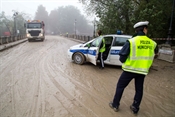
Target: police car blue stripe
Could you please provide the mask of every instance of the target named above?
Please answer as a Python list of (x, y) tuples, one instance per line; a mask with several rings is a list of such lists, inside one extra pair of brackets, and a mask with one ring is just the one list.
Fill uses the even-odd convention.
[(76, 52), (80, 52), (84, 54), (88, 54), (96, 56), (94, 55), (96, 55), (96, 51), (95, 50), (91, 50), (85, 49), (87, 50), (83, 49), (73, 49), (75, 50), (70, 50), (70, 52), (75, 53)]
[(75, 53), (76, 52), (80, 52), (84, 54), (87, 54), (88, 52), (88, 50), (80, 49), (76, 49), (74, 50), (70, 50), (70, 52)]
[(110, 54), (113, 55), (119, 55), (119, 51), (121, 50), (111, 50)]

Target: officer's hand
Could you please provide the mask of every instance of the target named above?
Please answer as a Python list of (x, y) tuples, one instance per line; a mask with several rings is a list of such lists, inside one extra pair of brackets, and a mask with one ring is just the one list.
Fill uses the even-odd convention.
[(154, 58), (155, 60), (158, 56), (158, 54), (155, 54)]

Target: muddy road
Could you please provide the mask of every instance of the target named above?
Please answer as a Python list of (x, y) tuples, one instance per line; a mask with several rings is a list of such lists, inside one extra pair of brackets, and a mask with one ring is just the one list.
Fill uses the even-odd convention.
[[(68, 60), (67, 55), (67, 50), (70, 46), (80, 43), (61, 37), (51, 36), (47, 36), (45, 42), (26, 42), (2, 52), (0, 52), (0, 117), (136, 117), (130, 112), (129, 107), (133, 100), (134, 94), (134, 84), (133, 80), (125, 90), (121, 101), (120, 112), (115, 112), (107, 105), (113, 98), (115, 91), (117, 81), (122, 71), (120, 67), (106, 65), (104, 70), (102, 70), (95, 66), (89, 63), (82, 65), (75, 64)], [(175, 117), (175, 64), (174, 64), (159, 60), (155, 60), (154, 64), (158, 65), (157, 71), (152, 69), (145, 79), (144, 92), (143, 99), (140, 108), (141, 108), (137, 116), (140, 117)]]

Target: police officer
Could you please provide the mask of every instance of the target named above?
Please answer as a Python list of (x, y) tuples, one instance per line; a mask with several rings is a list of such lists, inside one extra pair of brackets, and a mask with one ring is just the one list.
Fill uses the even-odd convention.
[[(105, 46), (105, 41), (103, 37), (102, 42), (100, 46), (99, 53), (100, 65), (102, 65), (98, 68), (103, 69), (104, 69), (104, 65), (103, 54), (104, 53), (106, 49)], [(100, 36), (102, 35), (102, 31), (100, 30), (99, 29), (97, 33), (99, 37)]]
[(158, 51), (156, 42), (155, 42), (146, 36), (148, 30), (148, 26), (149, 22), (147, 21), (143, 21), (136, 23), (134, 26), (136, 33), (133, 37), (126, 42), (123, 47), (119, 53), (120, 57), (120, 61), (124, 64), (122, 66), (123, 72), (120, 77), (118, 81), (115, 94), (112, 102), (109, 103), (109, 106), (117, 112), (119, 109), (120, 102), (123, 92), (125, 88), (134, 77), (135, 83), (135, 94), (133, 102), (130, 108), (133, 113), (136, 114), (138, 113), (140, 104), (142, 99), (143, 93), (143, 89), (144, 79), (145, 77), (148, 73), (149, 69), (151, 66), (155, 55)]
[(67, 31), (66, 36), (68, 39), (68, 33)]

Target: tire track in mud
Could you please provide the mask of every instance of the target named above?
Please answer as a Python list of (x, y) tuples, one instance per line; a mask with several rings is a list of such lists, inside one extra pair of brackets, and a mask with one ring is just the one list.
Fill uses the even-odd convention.
[[(48, 53), (49, 49), (50, 49), (55, 45), (52, 41), (52, 44), (47, 47), (46, 46), (43, 51), (43, 49), (38, 51), (42, 51), (43, 52), (39, 55), (35, 55), (35, 56), (39, 56), (35, 62), (34, 67), (35, 65), (35, 72), (36, 76), (40, 76), (39, 77), (39, 80), (38, 77), (36, 77), (34, 81), (37, 81), (36, 86), (38, 86), (34, 88), (33, 91), (33, 99), (31, 107), (28, 109), (31, 110), (29, 114), (27, 115), (30, 117), (37, 116), (39, 115), (44, 116), (45, 105), (44, 101), (45, 97), (43, 97), (44, 95), (44, 91), (42, 86), (44, 82), (43, 81), (43, 74), (40, 73), (46, 72), (42, 69), (40, 68), (44, 68), (43, 66), (44, 62), (47, 62), (45, 61), (46, 57), (46, 53)], [(36, 66), (37, 65), (39, 66)]]
[[(65, 86), (62, 86), (55, 78), (57, 77), (50, 77), (50, 79), (52, 82), (57, 88), (64, 96), (64, 97), (68, 99), (67, 101), (71, 101), (69, 102), (75, 104), (73, 105), (77, 107), (78, 106), (82, 107), (80, 106), (82, 106), (86, 109), (83, 111), (87, 111), (87, 110), (89, 111), (85, 113), (87, 113), (91, 112), (93, 116), (97, 116), (98, 117), (98, 115), (97, 115), (92, 111), (94, 110), (92, 110), (89, 108), (88, 108), (80, 101), (68, 91), (63, 87)], [(69, 109), (74, 110), (72, 109), (67, 105), (64, 105), (65, 102), (58, 98), (60, 97), (56, 94), (57, 95), (54, 95), (57, 100), (62, 103), (63, 107), (65, 107), (66, 110), (74, 115), (78, 115), (76, 114), (79, 112), (69, 111)], [(50, 70), (52, 69), (53, 71), (55, 70), (50, 66), (51, 69), (48, 69)], [(55, 72), (54, 73), (54, 74), (58, 74), (56, 73), (59, 71)], [(62, 78), (66, 78), (64, 77), (62, 77), (61, 75)], [(60, 75), (59, 73), (59, 78), (60, 76)], [(54, 76), (56, 75), (52, 75)], [(79, 114), (78, 116), (80, 116)]]
[[(8, 59), (7, 59), (8, 58), (10, 57), (7, 57), (6, 59), (8, 61), (1, 63), (1, 66), (3, 67), (0, 67), (4, 69), (0, 69), (2, 70), (0, 71), (4, 73), (6, 69), (7, 68), (8, 68), (14, 64), (23, 56), (27, 55), (27, 53), (21, 53), (19, 56), (19, 52), (17, 56), (17, 53), (15, 57), (17, 59), (10, 59), (12, 58)], [(9, 54), (14, 53), (17, 51), (16, 48), (15, 50), (11, 50), (13, 51), (9, 53), (6, 53), (5, 57), (8, 56), (9, 56)], [(24, 47), (26, 43), (22, 43), (24, 44), (18, 48), (20, 48)], [(9, 49), (8, 51), (10, 51)], [(13, 54), (13, 55), (14, 55), (15, 54)], [(4, 58), (4, 55), (3, 56)], [(2, 61), (2, 58), (1, 59)]]
[[(51, 37), (50, 39), (43, 43), (38, 42), (34, 43), (30, 43), (26, 42), (6, 51), (0, 52), (1, 62), (0, 66), (1, 71), (0, 86), (0, 116), (27, 117), (32, 117), (36, 116), (47, 117), (52, 117), (59, 116), (57, 117), (74, 116), (95, 116), (99, 117), (124, 116), (126, 117), (133, 116), (129, 111), (128, 105), (132, 100), (134, 92), (134, 83), (128, 87), (121, 102), (121, 111), (116, 114), (113, 110), (108, 107), (108, 102), (114, 93), (115, 92), (110, 92), (116, 89), (114, 87), (117, 82), (116, 76), (120, 74), (118, 69), (116, 75), (114, 70), (106, 68), (102, 72), (92, 65), (88, 66), (87, 64), (80, 66), (70, 63), (63, 63), (67, 61), (66, 54), (64, 50), (75, 43), (67, 41), (63, 39), (55, 37)], [(150, 116), (171, 116), (175, 115), (174, 110), (174, 89), (174, 74), (172, 74), (174, 67), (170, 64), (164, 63), (159, 70), (159, 71), (148, 75), (145, 84), (145, 92), (139, 116), (147, 117)]]
[[(93, 95), (89, 92), (92, 92), (86, 88), (86, 87), (82, 85), (74, 79), (69, 76), (66, 74), (65, 75), (63, 70), (62, 72), (62, 69), (58, 67), (55, 68), (59, 69), (59, 73), (63, 76), (65, 77), (63, 78), (67, 78), (73, 83), (77, 86), (78, 86), (78, 88), (82, 89), (84, 91), (89, 94), (89, 95), (102, 102), (107, 99), (101, 98), (102, 99), (96, 98), (99, 96), (94, 94)], [(53, 68), (52, 67), (52, 69), (53, 69)]]
[[(87, 94), (91, 97), (91, 101), (92, 99), (96, 105), (100, 105), (99, 106), (105, 102), (109, 102), (107, 101), (103, 101), (107, 99), (103, 98), (97, 98), (100, 96), (96, 95), (93, 95), (96, 93), (91, 94), (90, 92), (92, 91), (89, 90), (84, 86), (75, 80), (76, 79), (71, 78), (71, 76), (67, 75), (63, 69), (59, 67), (58, 68), (55, 64), (51, 66), (52, 71), (55, 71), (55, 69), (59, 69), (55, 72), (55, 74), (59, 74), (55, 76), (60, 76), (61, 75), (65, 80), (65, 78), (69, 80), (69, 82), (72, 82), (77, 88), (78, 89), (82, 91), (82, 92), (86, 92), (86, 96)], [(89, 109), (91, 109), (90, 111), (93, 109), (89, 106), (90, 107), (86, 106), (85, 105), (83, 102), (79, 101), (80, 104)], [(71, 95), (70, 91), (66, 90), (66, 88), (63, 89), (67, 91), (67, 93), (70, 93)], [(65, 56), (62, 56), (62, 59), (67, 59), (66, 58)], [(77, 101), (78, 99), (78, 98), (72, 95)], [(98, 103), (97, 100), (100, 100), (101, 103)], [(57, 63), (57, 64), (62, 65), (61, 63)], [(56, 63), (55, 61), (54, 59), (54, 63)], [(62, 87), (66, 87), (64, 86), (62, 85)], [(92, 82), (94, 82), (93, 79)], [(104, 89), (106, 89), (105, 86)], [(96, 81), (97, 82), (100, 80)], [(64, 61), (66, 60), (62, 60)], [(54, 76), (56, 75), (52, 75)], [(56, 82), (55, 80), (54, 82)], [(102, 82), (101, 84), (103, 84)], [(59, 85), (61, 85), (60, 83)], [(95, 113), (94, 111), (93, 113)]]
[[(59, 83), (55, 77), (59, 75), (57, 74), (61, 74), (63, 80), (63, 78), (70, 80), (71, 76), (67, 77), (67, 75), (64, 75), (64, 71), (60, 68), (59, 69), (55, 66), (53, 65), (52, 60), (50, 60), (49, 56), (53, 56), (53, 54), (58, 53), (53, 49), (58, 49), (58, 44), (66, 45), (66, 42), (60, 41), (59, 42), (55, 40), (53, 43), (53, 39), (51, 43), (44, 44), (28, 43), (26, 41), (25, 45), (19, 47), (13, 51), (13, 53), (17, 53), (19, 54), (14, 54), (16, 59), (9, 60), (10, 64), (8, 67), (12, 66), (15, 66), (12, 64), (19, 63), (19, 66), (23, 66), (23, 68), (17, 67), (18, 69), (12, 71), (15, 73), (14, 71), (18, 72), (19, 76), (23, 76), (23, 70), (31, 61), (31, 66), (33, 66), (34, 72), (30, 72), (34, 75), (31, 76), (33, 85), (30, 85), (34, 87), (28, 88), (27, 89), (31, 92), (30, 95), (32, 97), (27, 104), (26, 108), (23, 108), (23, 112), (21, 112), (21, 115), (28, 117), (40, 115), (43, 116), (45, 115), (44, 111), (46, 111), (46, 106), (45, 108), (46, 102), (43, 100), (46, 98), (44, 95), (43, 85), (48, 85), (48, 80), (44, 79), (43, 79), (42, 75), (43, 76), (47, 78), (53, 78), (53, 79), (49, 81), (57, 88), (60, 93), (58, 93), (58, 92), (53, 95), (62, 105), (69, 114), (83, 116), (88, 115), (95, 116), (99, 116), (94, 112), (93, 112), (91, 108), (85, 105), (86, 104), (73, 94), (78, 92), (70, 93), (62, 84), (56, 84)], [(23, 79), (17, 78), (14, 77), (11, 82), (10, 85), (12, 85), (11, 89), (12, 105), (11, 103), (13, 110), (13, 115), (17, 116), (20, 109), (21, 108), (15, 105), (21, 101), (16, 97), (21, 97), (20, 93), (24, 93), (25, 92), (20, 91), (20, 87), (16, 85), (18, 85), (18, 83), (22, 83)], [(83, 92), (88, 92), (88, 96), (89, 95), (91, 95), (90, 90), (86, 91), (88, 90), (86, 88), (74, 79), (71, 80), (75, 80), (74, 82), (70, 81), (75, 85), (76, 85), (78, 86), (74, 87)], [(68, 104), (65, 104), (63, 100), (62, 102), (62, 97), (63, 97), (67, 100), (69, 100)], [(46, 46), (38, 49), (37, 45)], [(63, 56), (62, 56), (61, 60), (63, 60), (67, 57)], [(29, 44), (33, 45), (32, 49), (29, 48), (31, 47), (27, 44)], [(49, 74), (48, 75), (48, 71), (55, 71)], [(18, 53), (17, 50), (23, 50)], [(74, 106), (76, 107), (76, 111), (74, 110)], [(66, 53), (60, 52), (64, 55)], [(50, 57), (54, 60), (56, 58)], [(5, 76), (8, 73), (4, 73)], [(27, 95), (26, 91), (25, 95)], [(60, 98), (60, 94), (62, 95)], [(77, 85), (78, 83), (80, 86)], [(71, 106), (67, 105), (70, 104)], [(14, 67), (13, 68), (10, 69), (14, 69)], [(25, 61), (27, 60), (28, 62)], [(28, 100), (23, 100), (26, 101)]]
[[(58, 101), (59, 102), (60, 102), (67, 112), (73, 115), (83, 116), (83, 112), (82, 115), (80, 111), (79, 113), (76, 108), (76, 110), (73, 109), (71, 105), (80, 105), (80, 104), (83, 105), (81, 102), (78, 102), (78, 104), (74, 103), (77, 102), (77, 101), (74, 96), (72, 96), (65, 88), (64, 90), (64, 86), (61, 85), (55, 78), (57, 77), (57, 73), (53, 71), (55, 71), (55, 69), (51, 69), (52, 67), (52, 65), (51, 60), (45, 60), (45, 64), (44, 66), (48, 69), (43, 69), (47, 71), (44, 72), (48, 72), (48, 70), (50, 74), (47, 74), (50, 79), (50, 80), (54, 85), (57, 89), (58, 90), (54, 96)], [(84, 106), (85, 110), (83, 110), (87, 113), (91, 112), (93, 110), (91, 110), (84, 105)], [(67, 102), (68, 101), (69, 102), (64, 103), (66, 102), (64, 102), (65, 98)], [(93, 115), (97, 116), (94, 112), (92, 115), (95, 116)], [(78, 107), (82, 109), (81, 105), (80, 107)], [(60, 43), (62, 44), (66, 43), (64, 42), (65, 43)], [(53, 52), (48, 52), (51, 53)], [(47, 58), (49, 59), (48, 56)], [(63, 77), (62, 79), (64, 79)], [(63, 99), (64, 96), (64, 100)], [(61, 95), (63, 96), (60, 96)]]
[[(15, 110), (16, 108), (15, 103), (16, 105), (15, 97), (14, 99), (15, 95), (14, 91), (15, 87), (16, 83), (17, 85), (18, 80), (15, 80), (14, 78), (14, 74), (15, 73), (11, 72), (14, 68), (13, 67), (15, 63), (17, 63), (20, 57), (21, 57), (26, 53), (20, 53), (20, 56), (15, 55), (17, 56), (14, 57), (19, 58), (17, 59), (12, 59), (8, 57), (9, 55), (10, 54), (16, 52), (17, 50), (8, 49), (5, 53), (4, 51), (3, 54), (1, 56), (3, 55), (4, 59), (6, 57), (10, 59), (6, 59), (6, 62), (2, 62), (3, 61), (5, 61), (1, 59), (2, 61), (1, 62), (1, 73), (0, 77), (1, 76), (0, 80), (1, 78), (0, 82), (3, 83), (1, 82), (5, 83), (5, 79), (6, 81), (7, 79), (6, 75), (9, 74), (7, 75), (11, 74), (10, 77), (11, 75), (11, 80), (10, 78), (8, 84), (1, 84), (1, 89), (3, 86), (3, 89), (7, 89), (8, 87), (8, 90), (1, 90), (0, 93), (0, 99), (2, 99), (1, 96), (7, 96), (9, 97), (5, 97), (9, 99), (9, 103), (5, 104), (7, 105), (11, 105), (11, 111), (13, 112), (13, 116), (17, 116), (17, 114)], [(20, 46), (17, 48), (21, 48), (25, 46), (25, 43)], [(11, 52), (9, 51), (12, 50)], [(8, 69), (7, 71), (5, 70)], [(10, 67), (10, 71), (9, 69)]]
[[(30, 116), (32, 115), (33, 116), (40, 114), (38, 115), (43, 115), (44, 117), (44, 111), (46, 111), (45, 105), (46, 103), (44, 100), (45, 97), (42, 98), (43, 94), (41, 93), (44, 93), (43, 88), (42, 86), (41, 88), (41, 84), (44, 83), (44, 85), (48, 86), (48, 82), (44, 80), (46, 80), (47, 77), (48, 79), (49, 77), (47, 73), (48, 71), (49, 70), (45, 70), (48, 68), (43, 64), (47, 63), (47, 58), (51, 55), (49, 54), (53, 54), (54, 53), (50, 52), (50, 48), (52, 51), (54, 46), (55, 48), (56, 46), (56, 45), (54, 42), (54, 44), (46, 49), (44, 50), (48, 50), (46, 52), (41, 55), (40, 56), (38, 59), (38, 61), (41, 57), (42, 58), (41, 61), (35, 62), (36, 64), (40, 63), (39, 64), (38, 69), (37, 68), (35, 68), (36, 70), (34, 71), (41, 71), (38, 73), (42, 73), (40, 72), (44, 73), (43, 75), (45, 78), (45, 79), (42, 79), (41, 81), (41, 78), (44, 78), (39, 75), (40, 76), (40, 80), (37, 84), (38, 88), (33, 89), (34, 91), (34, 93), (32, 94), (37, 95), (37, 99), (34, 98), (32, 102), (35, 102), (33, 103), (32, 104), (32, 105), (29, 110), (33, 110), (27, 115)], [(41, 102), (42, 100), (42, 103), (39, 103), (39, 101)], [(40, 70), (39, 68), (43, 68), (41, 69)], [(54, 41), (56, 42), (58, 41)], [(36, 76), (38, 76), (37, 74)], [(51, 48), (52, 46), (52, 49)]]
[[(24, 55), (23, 55), (24, 57), (21, 56), (22, 59), (20, 59), (21, 60), (21, 64), (24, 64), (26, 60), (30, 60), (30, 58), (32, 58), (32, 56), (29, 56), (32, 55), (33, 51), (38, 52), (36, 51), (37, 49), (31, 49), (31, 50), (27, 51), (27, 53), (24, 53)], [(26, 111), (24, 110), (24, 112), (23, 115), (27, 116), (27, 114), (26, 113), (29, 112), (27, 110)], [(39, 87), (39, 83), (41, 81), (35, 80), (36, 82), (34, 84), (37, 84), (38, 83), (38, 87)], [(17, 89), (15, 90), (15, 88), (13, 88), (14, 91), (13, 92), (17, 92), (16, 90), (18, 90), (20, 92), (21, 92), (20, 89)], [(38, 90), (37, 89), (39, 89), (37, 88), (37, 89), (35, 89), (32, 87), (31, 89), (33, 88), (33, 90), (36, 90), (36, 92), (38, 92)], [(21, 69), (19, 70), (19, 74), (22, 73), (23, 71), (21, 71)], [(34, 71), (37, 71), (36, 68), (34, 67), (35, 70)], [(15, 99), (15, 97), (13, 97), (14, 99), (13, 100), (17, 100), (17, 99)], [(18, 79), (18, 82), (19, 82), (19, 80), (22, 80), (22, 79)], [(22, 76), (22, 75), (19, 75), (19, 76)], [(36, 75), (37, 73), (34, 74)], [(14, 103), (16, 103), (15, 101)], [(28, 105), (30, 107), (30, 105)], [(35, 65), (32, 65), (35, 66)], [(35, 94), (35, 93), (32, 93)], [(17, 94), (14, 94), (17, 95)], [(36, 95), (33, 95), (36, 96)], [(40, 80), (40, 79), (39, 80)], [(34, 92), (34, 91), (33, 91)], [(17, 96), (16, 96), (17, 97)], [(32, 109), (31, 109), (32, 110)]]
[[(39, 67), (35, 67), (39, 62), (39, 58), (40, 60), (44, 55), (44, 53), (42, 53), (43, 56), (40, 56), (38, 59), (37, 55), (34, 54), (39, 53), (40, 53), (36, 46), (36, 48), (28, 49), (30, 48), (25, 48), (23, 47), (28, 43), (26, 41), (26, 43), (20, 46), (17, 47), (19, 48), (12, 50), (11, 54), (12, 53), (18, 53), (16, 52), (20, 49), (23, 50), (23, 48), (28, 51), (19, 51), (21, 52), (17, 54), (12, 54), (16, 56), (14, 57), (14, 56), (2, 64), (4, 64), (4, 67), (1, 63), (3, 69), (1, 73), (1, 77), (5, 77), (8, 72), (10, 72), (5, 69), (9, 68), (7, 69), (9, 70), (10, 66), (12, 71), (12, 76), (15, 72), (14, 71), (17, 71), (20, 77), (22, 74), (23, 70), (19, 67), (21, 65), (25, 63), (26, 59), (29, 60), (29, 58), (31, 58), (35, 57), (36, 59), (37, 60), (33, 59), (33, 67), (34, 65), (35, 70), (33, 71), (36, 71), (35, 76), (38, 76), (36, 75), (39, 70)], [(18, 84), (19, 80), (23, 80), (19, 78), (14, 79), (14, 77), (12, 77), (11, 78), (10, 83), (8, 83), (10, 87), (11, 91), (11, 93), (8, 92), (8, 95), (10, 94), (11, 100), (13, 101), (11, 101), (13, 116), (17, 116), (18, 114), (15, 112), (20, 110), (15, 110), (20, 107), (16, 107), (16, 100), (20, 101), (16, 98), (21, 96), (19, 94), (21, 92), (19, 86), (17, 86), (17, 82)], [(36, 83), (38, 87), (35, 89), (32, 87), (34, 91), (36, 90), (36, 93), (33, 94), (39, 94), (40, 91), (38, 90), (40, 87), (41, 80), (39, 82), (37, 78), (34, 80), (38, 82), (38, 84)], [(25, 114), (29, 112), (26, 109), (26, 111), (24, 110), (23, 114), (20, 115), (32, 116), (29, 114)], [(53, 46), (54, 44), (43, 50), (41, 48), (41, 51), (45, 51)], [(5, 57), (9, 56), (10, 53), (6, 53), (6, 55)], [(16, 66), (14, 67), (19, 69), (13, 70), (14, 66)], [(18, 63), (19, 63), (19, 66), (17, 66), (14, 65)], [(32, 107), (29, 110), (34, 107), (37, 108), (36, 105)], [(6, 89), (4, 84), (4, 89)], [(7, 95), (7, 93), (5, 94), (2, 95)], [(40, 100), (40, 97), (37, 99)], [(15, 59), (11, 59), (13, 58), (17, 58)], [(38, 102), (37, 100), (34, 102)], [(31, 46), (26, 46), (29, 47)], [(3, 80), (2, 78), (1, 80)], [(2, 92), (0, 93), (2, 94)], [(18, 91), (19, 93), (17, 93)]]
[[(85, 92), (90, 96), (96, 99), (96, 100), (93, 101), (97, 104), (99, 104), (95, 101), (98, 100), (100, 100), (101, 103), (103, 103), (105, 99), (101, 98), (102, 99), (98, 98), (98, 95), (95, 95), (90, 93), (91, 91), (87, 89), (82, 85), (76, 81), (76, 80), (71, 78), (70, 76), (66, 75), (64, 71), (60, 68), (55, 66), (56, 65), (50, 66), (51, 68), (48, 70), (52, 69), (52, 71), (55, 71), (56, 68), (57, 70), (58, 68), (57, 72), (55, 72), (55, 74), (59, 74), (55, 76), (60, 76), (60, 75), (65, 79), (70, 81), (68, 82), (72, 82), (77, 88), (75, 89), (79, 89), (83, 92)], [(82, 106), (86, 108), (86, 110), (89, 110), (89, 108), (91, 112), (92, 111), (91, 107), (86, 107), (84, 103), (80, 101), (78, 101)], [(75, 101), (80, 100), (78, 98), (72, 95), (71, 97), (75, 99), (77, 100)], [(67, 91), (65, 88), (63, 92), (65, 92), (69, 93), (71, 91)], [(57, 82), (59, 81), (55, 81), (53, 82)], [(64, 87), (63, 84), (62, 87)], [(54, 63), (56, 63), (55, 61)]]

